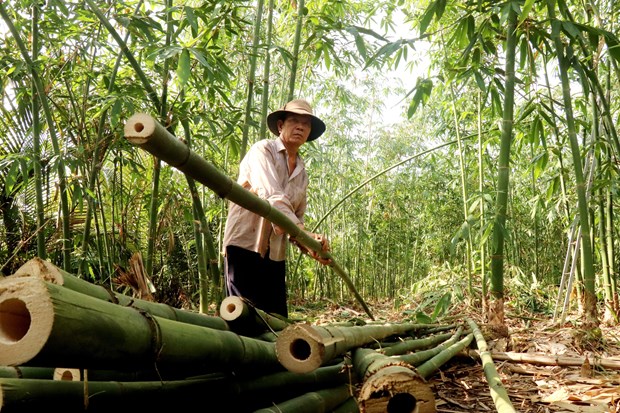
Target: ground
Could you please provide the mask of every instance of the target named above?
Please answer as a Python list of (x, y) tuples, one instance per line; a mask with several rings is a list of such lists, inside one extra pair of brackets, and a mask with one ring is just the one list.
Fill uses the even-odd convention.
[[(525, 354), (531, 356), (547, 356), (547, 358), (525, 362), (498, 360), (494, 357), (494, 363), (515, 410), (524, 413), (569, 412), (598, 413), (607, 412), (620, 412), (620, 329), (616, 326), (601, 326), (602, 337), (593, 345), (584, 345), (584, 341), (579, 335), (578, 322), (569, 320), (561, 325), (550, 317), (522, 315), (512, 317), (508, 311), (505, 321), (508, 328), (508, 337), (494, 337), (490, 334), (484, 334), (489, 350), (506, 354)], [(437, 411), (441, 413), (464, 412), (497, 412), (479, 357), (474, 349), (453, 358), (428, 380), (435, 394)], [(352, 303), (344, 305), (323, 301), (317, 309), (297, 302), (291, 316), (315, 317), (310, 321), (319, 325), (354, 319), (369, 319), (361, 307)], [(370, 304), (375, 319), (390, 322), (409, 321), (407, 312), (389, 302)], [(485, 327), (476, 311), (462, 308), (454, 311), (453, 317), (473, 319), (484, 332)], [(585, 360), (589, 362), (575, 365), (563, 365)]]

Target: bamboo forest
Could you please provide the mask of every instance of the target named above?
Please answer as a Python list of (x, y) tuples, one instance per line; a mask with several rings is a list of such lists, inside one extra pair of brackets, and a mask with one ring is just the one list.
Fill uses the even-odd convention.
[[(66, 412), (194, 409), (239, 412), (620, 412), (620, 350), (619, 317), (620, 222), (614, 219), (620, 200), (620, 102), (619, 2), (601, 0), (373, 0), (119, 0), (0, 0), (0, 412), (31, 412), (54, 406)], [(277, 138), (266, 118), (295, 99), (305, 99), (325, 125), (325, 133), (298, 148), (308, 176), (307, 207), (301, 229), (260, 194), (237, 183), (243, 159), (256, 142)], [(288, 238), (284, 261), (288, 314), (285, 318), (227, 291), (224, 236), (229, 208), (236, 204), (264, 218)], [(311, 234), (324, 234), (331, 249), (318, 240)]]

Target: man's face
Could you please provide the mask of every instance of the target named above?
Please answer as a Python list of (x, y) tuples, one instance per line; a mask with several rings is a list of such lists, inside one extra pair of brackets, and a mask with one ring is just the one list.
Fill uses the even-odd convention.
[(311, 117), (308, 115), (288, 114), (284, 121), (278, 121), (278, 129), (280, 130), (280, 134), (285, 144), (294, 146), (298, 148), (307, 140), (311, 131)]

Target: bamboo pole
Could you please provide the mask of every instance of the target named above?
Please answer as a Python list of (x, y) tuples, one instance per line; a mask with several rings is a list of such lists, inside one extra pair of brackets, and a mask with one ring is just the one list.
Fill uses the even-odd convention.
[(5, 413), (41, 412), (57, 410), (67, 413), (87, 412), (96, 413), (133, 413), (141, 411), (151, 411), (155, 412), (172, 411), (202, 404), (209, 399), (215, 399), (228, 394), (228, 381), (217, 376), (210, 379), (196, 380), (133, 382), (62, 381), (41, 379), (22, 379), (0, 378), (0, 412)]
[(52, 379), (54, 374), (54, 369), (49, 367), (35, 367), (13, 366), (0, 366), (0, 377), (5, 378), (20, 378), (43, 379)]
[(94, 284), (69, 273), (57, 267), (48, 261), (35, 257), (24, 264), (13, 274), (8, 277), (37, 277), (44, 280), (93, 297), (102, 300), (145, 311), (152, 315), (177, 321), (222, 330), (230, 330), (226, 321), (220, 317), (210, 316), (190, 311), (175, 308), (165, 304), (131, 297), (114, 292), (102, 286)]
[(275, 353), (275, 344), (238, 335), (234, 333), (161, 318), (136, 309), (107, 302), (34, 277), (7, 277), (0, 282), (0, 365), (27, 365), (43, 367), (68, 366), (97, 369), (116, 369), (123, 370), (156, 368), (165, 379), (166, 374), (197, 374), (211, 372), (224, 368), (228, 370), (260, 369), (264, 371), (281, 369)]
[(470, 345), (470, 344), (473, 339), (473, 333), (471, 333), (462, 339), (446, 348), (436, 355), (423, 363), (417, 367), (417, 370), (420, 375), (426, 379), (432, 376), (440, 367), (465, 348)]
[(302, 395), (270, 407), (266, 407), (261, 409), (255, 410), (254, 413), (307, 413), (328, 412), (337, 407), (347, 400), (352, 395), (352, 391), (349, 385), (345, 384), (336, 387), (318, 390), (313, 392), (309, 392)]
[(495, 404), (497, 411), (501, 413), (507, 413), (516, 412), (511, 402), (507, 392), (502, 383), (497, 371), (483, 335), (476, 323), (471, 318), (467, 318), (466, 321), (472, 330), (477, 342), (477, 346), (480, 352), (480, 357), (482, 361), (485, 376), (489, 385), (490, 393)]
[(442, 343), (431, 349), (414, 352), (414, 353), (399, 355), (395, 357), (399, 360), (410, 364), (414, 366), (418, 366), (424, 363), (434, 357), (438, 355), (443, 351), (447, 349), (451, 346), (456, 343), (460, 336), (463, 330), (460, 327), (451, 337)]
[(221, 301), (219, 313), (221, 318), (227, 322), (231, 330), (239, 334), (253, 336), (261, 334), (267, 331), (281, 331), (291, 324), (291, 323), (267, 313), (257, 308), (250, 305), (240, 297), (236, 296), (228, 296)]
[(441, 334), (423, 338), (403, 341), (382, 349), (381, 352), (387, 356), (400, 355), (404, 354), (410, 351), (423, 349), (435, 346), (451, 338), (454, 335), (450, 333), (444, 333), (446, 334)]
[(332, 413), (359, 413), (359, 407), (356, 398), (353, 396), (349, 397), (349, 398), (332, 410)]
[(434, 394), (424, 378), (418, 374), (410, 364), (399, 361), (395, 358), (380, 353), (372, 349), (358, 347), (353, 353), (353, 365), (358, 377), (363, 377), (363, 383), (358, 396), (358, 405), (362, 413), (379, 413), (383, 412), (402, 413), (416, 412), (421, 413), (436, 413), (436, 407)]
[[(616, 360), (608, 358), (597, 358), (581, 357), (557, 355), (550, 355), (530, 353), (502, 352), (493, 351), (489, 354), (495, 360), (507, 361), (539, 365), (554, 366), (573, 366), (578, 367), (584, 365), (586, 362), (592, 366), (604, 369), (620, 370), (620, 360)], [(469, 352), (479, 358), (482, 352), (473, 350)]]
[(278, 359), (282, 365), (290, 371), (297, 372), (306, 372), (311, 371), (344, 354), (351, 349), (397, 334), (403, 334), (420, 328), (419, 324), (392, 324), (357, 326), (351, 327), (314, 326), (298, 323), (285, 328), (278, 337), (276, 341), (276, 351)]
[(214, 166), (191, 150), (187, 145), (178, 139), (168, 131), (152, 116), (142, 113), (137, 113), (128, 119), (124, 128), (125, 137), (130, 143), (143, 149), (208, 187), (220, 197), (225, 198), (265, 218), (282, 228), (285, 232), (308, 248), (316, 252), (323, 258), (332, 260), (329, 265), (342, 279), (370, 318), (374, 321), (374, 316), (346, 273), (329, 253), (322, 251), (321, 244), (306, 233), (281, 212), (262, 199), (241, 186), (220, 171)]

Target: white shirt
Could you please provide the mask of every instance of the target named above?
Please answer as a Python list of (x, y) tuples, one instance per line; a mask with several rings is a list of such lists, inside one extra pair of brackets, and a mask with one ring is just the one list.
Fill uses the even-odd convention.
[[(308, 178), (304, 162), (298, 155), (294, 171), (290, 175), (288, 170), (287, 151), (281, 139), (279, 138), (262, 140), (252, 145), (241, 163), (237, 183), (266, 201), (284, 214), (295, 224), (303, 223), (303, 218), (307, 205), (307, 194)], [(223, 243), (224, 251), (227, 245), (232, 245), (256, 252), (263, 256), (269, 248), (269, 258), (275, 261), (285, 261), (288, 236), (286, 233), (279, 235), (274, 231), (274, 225), (266, 219), (230, 201), (228, 216), (226, 223)]]

